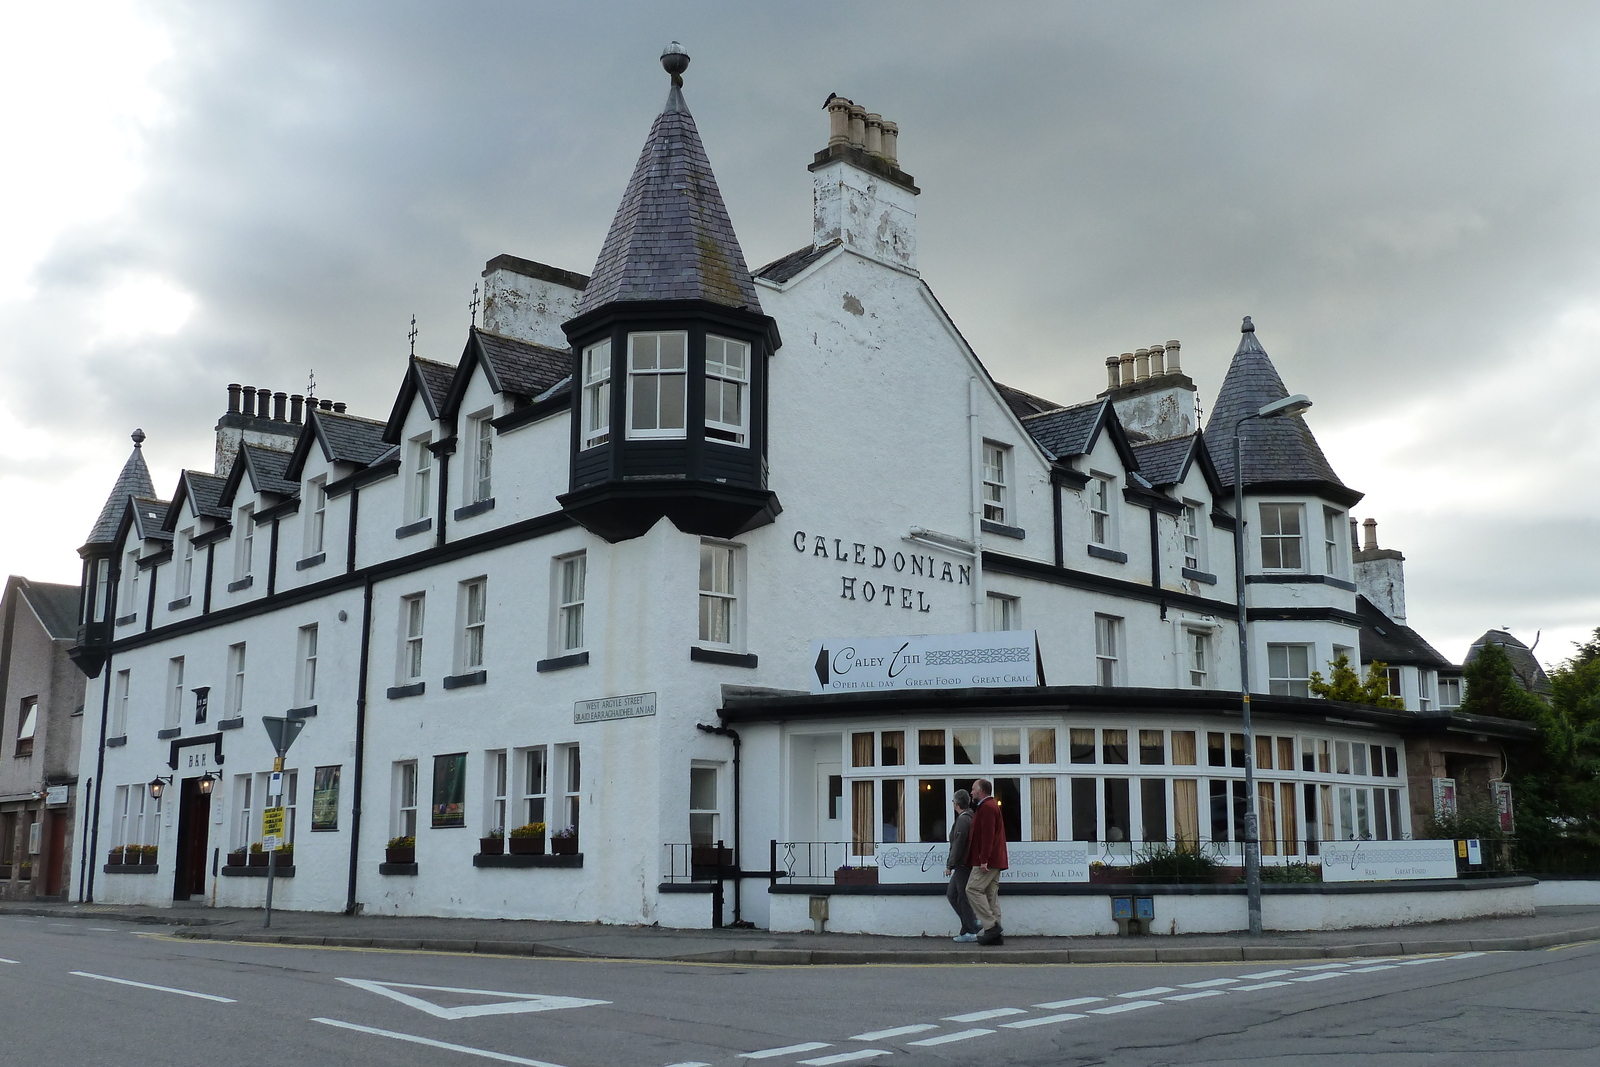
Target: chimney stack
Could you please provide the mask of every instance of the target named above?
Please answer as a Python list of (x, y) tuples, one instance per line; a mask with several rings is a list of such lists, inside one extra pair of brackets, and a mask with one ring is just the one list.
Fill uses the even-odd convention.
[(1152, 440), (1164, 440), (1190, 435), (1198, 429), (1194, 383), (1181, 370), (1179, 340), (1165, 342), (1106, 359), (1108, 387), (1100, 396), (1111, 398), (1123, 427)]
[[(1361, 523), (1364, 537), (1361, 549), (1354, 553), (1354, 576), (1359, 592), (1371, 603), (1396, 623), (1404, 624), (1406, 620), (1404, 557), (1398, 550), (1380, 548), (1378, 544), (1375, 519), (1369, 518)], [(1351, 518), (1353, 538), (1356, 520)]]
[(814, 208), (813, 245), (819, 247), (836, 241), (860, 255), (902, 269), (915, 270), (915, 222), (914, 199), (919, 192), (912, 178), (900, 170), (897, 160), (898, 125), (838, 94), (831, 94), (825, 105), (829, 118), (828, 146), (816, 154), (810, 168), (814, 176)]

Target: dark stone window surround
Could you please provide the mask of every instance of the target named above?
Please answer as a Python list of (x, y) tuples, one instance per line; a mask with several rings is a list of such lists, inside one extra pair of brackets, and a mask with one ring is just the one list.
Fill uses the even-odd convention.
[(180, 727), (167, 728), (158, 730), (157, 737), (160, 740), (179, 737), (182, 735), (182, 728)]
[(418, 863), (380, 863), (378, 868), (381, 875), (391, 875), (414, 876), (418, 875)]
[(313, 556), (302, 559), (296, 562), (295, 566), (297, 571), (303, 571), (319, 565), (326, 561), (326, 552), (321, 552)]
[(304, 719), (314, 717), (318, 714), (318, 709), (317, 705), (310, 705), (304, 707), (289, 709), (286, 714), (288, 718), (295, 719)]
[(253, 575), (248, 575), (243, 578), (228, 584), (227, 589), (229, 593), (251, 588), (253, 584)]
[(473, 866), (481, 868), (583, 868), (584, 853), (571, 854), (513, 855), (509, 854), (495, 855), (476, 854), (473, 858)]
[(137, 621), (137, 611), (115, 618), (115, 625), (120, 626), (128, 625)]
[(742, 654), (724, 650), (703, 648), (699, 646), (691, 646), (689, 659), (692, 661), (755, 669), (758, 665), (758, 657), (754, 654)]
[(106, 747), (110, 748), (115, 747), (121, 747), (127, 744), (127, 735), (119, 735), (121, 736), (109, 737), (106, 741)]
[[(225, 865), (219, 869), (222, 877), (267, 878), (268, 868), (264, 866), (249, 866)], [(273, 871), (276, 878), (295, 877), (296, 868), (293, 864), (275, 866)]]
[(1327, 574), (1303, 572), (1270, 572), (1255, 574), (1247, 574), (1245, 578), (1246, 584), (1323, 584), (1351, 592), (1357, 591), (1356, 584)]
[(219, 720), (217, 726), (217, 730), (229, 730), (242, 728), (244, 724), (244, 718), (241, 716), (236, 718)]
[(442, 685), (446, 689), (454, 689), (486, 684), (487, 672), (481, 669), (473, 672), (444, 677)]
[(475, 516), (494, 509), (496, 502), (495, 497), (491, 497), (456, 509), (453, 513), (453, 518), (458, 521)]
[(386, 691), (387, 699), (398, 699), (422, 695), (425, 691), (425, 681), (419, 681), (405, 685), (390, 687)]
[(1087, 547), (1088, 555), (1092, 557), (1125, 564), (1128, 560), (1127, 553), (1117, 550), (1110, 549), (1096, 544), (1089, 544)]
[(396, 528), (395, 533), (396, 539), (402, 539), (419, 534), (431, 531), (433, 523), (431, 516)]
[(983, 532), (1020, 540), (1025, 539), (1026, 534), (1023, 528), (1003, 524), (984, 519), (981, 523), (981, 528)]
[(1217, 579), (1216, 575), (1187, 567), (1182, 567), (1181, 572), (1183, 578), (1213, 585), (1217, 584)]
[(168, 602), (167, 607), (169, 611), (176, 611), (189, 607), (192, 601), (192, 595)]

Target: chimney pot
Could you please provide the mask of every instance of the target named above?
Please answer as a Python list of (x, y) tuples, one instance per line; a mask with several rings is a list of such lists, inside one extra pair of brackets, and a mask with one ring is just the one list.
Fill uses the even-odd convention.
[(256, 391), (257, 399), (255, 416), (264, 419), (269, 418), (271, 392), (270, 388), (258, 387)]
[(1150, 376), (1149, 357), (1149, 348), (1138, 348), (1134, 356), (1134, 363), (1135, 381), (1144, 381)]
[(1150, 374), (1153, 378), (1166, 374), (1164, 362), (1164, 346), (1158, 344), (1152, 346), (1149, 350), (1149, 360)]
[(288, 395), (284, 392), (275, 392), (273, 395), (273, 421), (284, 422), (286, 417), (286, 413), (285, 408)]
[(890, 163), (897, 165), (897, 143), (898, 127), (896, 123), (884, 120), (881, 125), (881, 141), (883, 158)]
[(303, 420), (303, 414), (304, 397), (300, 394), (295, 394), (290, 397), (290, 423), (293, 425), (301, 425)]
[(253, 387), (247, 386), (242, 386), (242, 397), (241, 414), (246, 417), (253, 417), (255, 412), (255, 398), (257, 390)]
[(1106, 358), (1105, 362), (1108, 376), (1108, 389), (1116, 389), (1120, 383), (1120, 360), (1118, 356), (1112, 356)]
[(1362, 522), (1363, 532), (1363, 551), (1373, 551), (1379, 549), (1376, 531), (1378, 522), (1374, 519), (1368, 518)]
[(880, 114), (868, 112), (865, 116), (865, 148), (870, 154), (882, 157), (882, 118)]
[(835, 94), (829, 100), (825, 106), (829, 114), (829, 148), (838, 145), (845, 145), (849, 143), (849, 116), (851, 101)]
[(1134, 381), (1134, 352), (1125, 352), (1119, 357), (1120, 385), (1131, 385)]
[(241, 385), (237, 383), (232, 383), (227, 386), (228, 396), (228, 414), (237, 414), (240, 409), (240, 397)]
[(851, 103), (849, 110), (849, 144), (858, 148), (865, 148), (866, 122), (866, 112), (862, 106)]
[(334, 402), (331, 407), (335, 413), (345, 413), (347, 406), (345, 402)]
[(1165, 358), (1166, 372), (1170, 374), (1177, 374), (1182, 373), (1180, 362), (1180, 342), (1176, 340), (1169, 340), (1165, 346)]
[(333, 402), (329, 399), (323, 398), (318, 402), (322, 411), (333, 411)]
[(1352, 514), (1349, 518), (1350, 535), (1349, 537), (1352, 555), (1360, 550), (1359, 524), (1357, 519)]

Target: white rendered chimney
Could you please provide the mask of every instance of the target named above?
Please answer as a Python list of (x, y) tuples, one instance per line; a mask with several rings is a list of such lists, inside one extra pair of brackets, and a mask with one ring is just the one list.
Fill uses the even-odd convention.
[(820, 246), (835, 241), (865, 257), (906, 270), (916, 270), (915, 199), (919, 191), (911, 177), (900, 170), (897, 161), (898, 126), (836, 94), (824, 105), (829, 114), (829, 142), (809, 166), (814, 178), (814, 213), (813, 244)]
[[(1396, 623), (1404, 624), (1406, 620), (1404, 557), (1398, 550), (1378, 548), (1376, 532), (1376, 520), (1369, 518), (1362, 523), (1363, 543), (1360, 549), (1353, 554), (1355, 580), (1361, 594)], [(1352, 535), (1356, 521), (1352, 518)]]

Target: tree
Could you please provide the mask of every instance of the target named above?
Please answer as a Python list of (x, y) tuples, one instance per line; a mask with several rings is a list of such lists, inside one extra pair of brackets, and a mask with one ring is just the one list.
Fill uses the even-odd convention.
[(1466, 691), (1459, 709), (1460, 713), (1506, 718), (1539, 721), (1546, 708), (1543, 702), (1524, 687), (1517, 677), (1508, 655), (1501, 646), (1487, 641), (1480, 649), (1477, 658), (1465, 666), (1463, 673)]
[(1347, 653), (1341, 652), (1330, 665), (1330, 678), (1325, 681), (1320, 672), (1312, 672), (1309, 684), (1309, 691), (1320, 698), (1392, 708), (1404, 708), (1403, 700), (1389, 694), (1386, 664), (1379, 662), (1370, 663), (1365, 679), (1361, 678), (1351, 664)]

